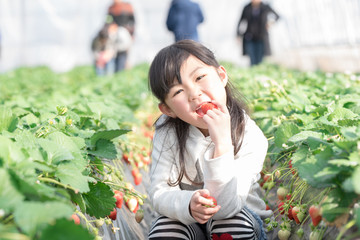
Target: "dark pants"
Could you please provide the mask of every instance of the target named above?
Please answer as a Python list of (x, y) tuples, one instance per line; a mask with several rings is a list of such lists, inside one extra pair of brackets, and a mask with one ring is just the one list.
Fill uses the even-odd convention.
[(126, 66), (127, 56), (127, 51), (123, 51), (125, 52), (118, 52), (115, 59), (115, 73), (120, 71), (124, 70)]
[(205, 224), (194, 223), (189, 225), (186, 225), (176, 220), (161, 216), (155, 220), (150, 230), (148, 237), (149, 240), (189, 240), (223, 239), (235, 239), (262, 240), (266, 239), (262, 231), (262, 223), (259, 223), (254, 216), (247, 208), (243, 208), (243, 210), (232, 218), (220, 220), (215, 220), (211, 219)]
[(259, 40), (245, 40), (245, 49), (246, 55), (249, 55), (250, 59), (251, 66), (259, 64), (262, 62), (264, 55), (264, 42)]

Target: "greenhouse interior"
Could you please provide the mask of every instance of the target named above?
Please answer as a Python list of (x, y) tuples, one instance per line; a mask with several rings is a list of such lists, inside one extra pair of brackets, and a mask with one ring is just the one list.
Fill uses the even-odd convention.
[(78, 240), (209, 239), (260, 239), (291, 240), (302, 239), (347, 240), (360, 239), (360, 27), (360, 0), (228, 0), (221, 2), (213, 0), (96, 0), (78, 1), (2, 0), (0, 4), (0, 183), (0, 239), (45, 240), (74, 239)]

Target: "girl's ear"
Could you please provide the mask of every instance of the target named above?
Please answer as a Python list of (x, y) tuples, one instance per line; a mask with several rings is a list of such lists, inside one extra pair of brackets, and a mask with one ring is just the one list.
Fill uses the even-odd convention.
[(228, 79), (228, 76), (226, 70), (223, 66), (220, 66), (218, 69), (218, 71), (220, 78), (223, 83), (224, 88), (225, 87), (227, 83)]
[(159, 102), (158, 107), (162, 113), (170, 117), (175, 118), (176, 118), (175, 112), (174, 114), (173, 111), (164, 103), (160, 103)]

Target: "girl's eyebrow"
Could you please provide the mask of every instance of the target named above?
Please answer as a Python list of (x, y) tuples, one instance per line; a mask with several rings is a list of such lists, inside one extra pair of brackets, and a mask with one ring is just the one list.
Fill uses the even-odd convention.
[(191, 76), (195, 74), (195, 72), (202, 68), (202, 66), (200, 66), (196, 67), (195, 69), (192, 69), (194, 70), (190, 72), (189, 76)]

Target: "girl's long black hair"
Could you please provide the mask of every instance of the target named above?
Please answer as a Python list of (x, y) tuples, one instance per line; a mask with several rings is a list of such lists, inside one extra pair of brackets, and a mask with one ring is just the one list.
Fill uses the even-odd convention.
[[(175, 81), (181, 82), (180, 70), (182, 65), (189, 56), (192, 55), (200, 60), (207, 65), (217, 68), (220, 66), (215, 57), (212, 51), (207, 48), (203, 45), (193, 40), (182, 40), (162, 49), (156, 56), (151, 64), (149, 72), (149, 87), (154, 95), (160, 102), (165, 104), (165, 98), (174, 82)], [(228, 81), (225, 87), (227, 98), (227, 105), (231, 118), (231, 122), (232, 142), (234, 146), (234, 154), (236, 154), (240, 149), (244, 134), (245, 122), (245, 115), (248, 111), (244, 98), (238, 90)], [(187, 176), (186, 172), (184, 154), (186, 150), (186, 141), (189, 135), (189, 124), (183, 121), (179, 118), (174, 118), (168, 117), (163, 123), (157, 126), (158, 129), (166, 126), (175, 129), (178, 142), (180, 167), (179, 177), (172, 183), (169, 178), (168, 184), (171, 186), (175, 186), (179, 184), (184, 176), (191, 182), (194, 184), (203, 184), (201, 183), (196, 183)]]

